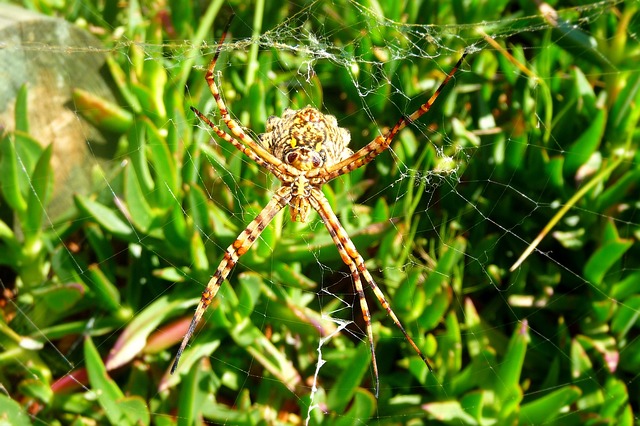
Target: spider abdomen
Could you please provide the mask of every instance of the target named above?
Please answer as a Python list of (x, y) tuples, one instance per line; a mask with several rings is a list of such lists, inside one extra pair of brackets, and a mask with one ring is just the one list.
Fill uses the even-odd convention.
[(272, 116), (268, 119), (265, 133), (259, 135), (260, 143), (277, 158), (290, 165), (304, 171), (330, 166), (349, 157), (353, 152), (346, 147), (350, 141), (350, 135), (347, 129), (339, 127), (336, 118), (331, 115), (325, 115), (315, 108), (308, 106), (299, 110), (286, 109), (281, 117)]

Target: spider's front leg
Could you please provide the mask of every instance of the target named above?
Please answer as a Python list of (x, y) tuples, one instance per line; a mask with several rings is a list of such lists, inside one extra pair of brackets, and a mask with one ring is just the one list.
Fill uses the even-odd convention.
[(383, 135), (378, 136), (366, 145), (348, 157), (323, 169), (318, 169), (313, 173), (308, 174), (308, 178), (322, 177), (325, 183), (339, 176), (350, 172), (367, 164), (388, 148), (393, 140), (399, 132), (409, 124), (417, 120), (429, 111), (443, 90), (448, 84), (458, 70), (465, 58), (468, 52), (466, 50), (438, 87), (431, 97), (415, 111), (408, 116), (400, 118), (389, 132)]
[(200, 301), (187, 332), (184, 337), (171, 368), (171, 375), (175, 372), (182, 354), (202, 317), (204, 313), (215, 297), (222, 283), (236, 264), (241, 256), (245, 254), (278, 212), (289, 203), (291, 197), (291, 189), (287, 187), (280, 187), (268, 204), (227, 249), (222, 260), (217, 269), (208, 283), (203, 293)]

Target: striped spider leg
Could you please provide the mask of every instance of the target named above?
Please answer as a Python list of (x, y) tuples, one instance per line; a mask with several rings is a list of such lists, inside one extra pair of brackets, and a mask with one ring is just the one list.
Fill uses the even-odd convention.
[(378, 368), (375, 353), (370, 313), (365, 296), (362, 278), (372, 290), (379, 302), (429, 369), (433, 370), (426, 358), (405, 329), (365, 266), (364, 260), (340, 223), (321, 190), (322, 185), (339, 176), (354, 170), (370, 162), (387, 148), (400, 130), (426, 113), (460, 66), (466, 54), (462, 56), (428, 101), (410, 116), (401, 118), (389, 132), (376, 138), (355, 153), (349, 149), (350, 135), (346, 129), (338, 127), (335, 117), (323, 114), (311, 106), (298, 110), (286, 109), (281, 117), (272, 116), (267, 121), (266, 132), (258, 136), (258, 142), (254, 141), (230, 115), (215, 81), (214, 72), (229, 26), (230, 20), (219, 42), (214, 56), (208, 67), (205, 78), (229, 133), (217, 126), (196, 108), (191, 108), (200, 119), (210, 127), (222, 139), (230, 143), (259, 165), (264, 167), (280, 180), (282, 184), (268, 204), (227, 249), (221, 262), (206, 287), (186, 334), (183, 339), (171, 368), (172, 375), (177, 368), (180, 357), (194, 332), (205, 311), (211, 303), (220, 287), (242, 255), (246, 253), (265, 228), (279, 211), (289, 205), (292, 221), (306, 222), (311, 208), (317, 211), (333, 240), (344, 263), (349, 267), (359, 300), (369, 342), (376, 385), (376, 398), (379, 390)]

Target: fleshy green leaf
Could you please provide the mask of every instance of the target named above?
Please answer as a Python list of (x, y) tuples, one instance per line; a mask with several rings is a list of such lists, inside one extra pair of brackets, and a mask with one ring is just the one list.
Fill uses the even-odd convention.
[(88, 121), (100, 129), (118, 133), (124, 133), (130, 128), (133, 123), (133, 115), (128, 111), (119, 106), (82, 89), (77, 88), (72, 91), (72, 98), (77, 111), (81, 115)]
[(118, 402), (124, 398), (124, 394), (113, 380), (107, 375), (107, 371), (95, 346), (90, 338), (86, 336), (84, 346), (84, 353), (89, 381), (94, 392), (99, 402), (112, 424), (126, 424), (126, 418)]
[(16, 99), (15, 108), (15, 130), (27, 134), (29, 133), (29, 127), (28, 104), (28, 88), (27, 84), (23, 84), (18, 91)]
[(300, 383), (301, 378), (298, 372), (284, 354), (247, 318), (241, 320), (229, 331), (231, 336), (237, 344), (243, 347), (263, 366), (286, 386), (290, 389), (294, 389), (296, 385)]
[(170, 208), (176, 204), (176, 198), (180, 198), (181, 191), (176, 162), (164, 138), (148, 119), (140, 122), (146, 127), (147, 146), (149, 149), (149, 159), (155, 175), (155, 184), (156, 200), (157, 206), (163, 209)]
[(581, 165), (585, 164), (601, 143), (606, 124), (607, 113), (605, 109), (600, 108), (589, 126), (569, 148), (565, 156), (564, 167), (565, 173), (569, 176), (574, 176)]
[(18, 158), (16, 150), (15, 140), (12, 134), (7, 133), (0, 143), (1, 154), (0, 163), (0, 175), (3, 177), (0, 180), (0, 185), (4, 198), (11, 208), (20, 216), (25, 214), (27, 207), (27, 203), (20, 189), (22, 186), (20, 182), (23, 179), (21, 175), (23, 173), (18, 163)]
[(377, 405), (377, 401), (373, 394), (370, 392), (360, 388), (356, 388), (349, 409), (346, 413), (340, 415), (338, 419), (336, 419), (335, 426), (350, 426), (358, 423), (365, 422), (374, 415)]
[(343, 412), (352, 399), (364, 377), (371, 367), (371, 355), (368, 341), (359, 345), (356, 354), (352, 358), (349, 363), (339, 376), (327, 396), (327, 406), (332, 410), (339, 413)]
[(627, 240), (614, 240), (606, 243), (597, 249), (595, 253), (590, 257), (584, 267), (584, 276), (586, 280), (595, 285), (598, 285), (602, 283), (604, 278), (611, 267), (621, 259), (621, 258), (633, 244), (633, 241)]
[(25, 233), (31, 236), (40, 233), (42, 225), (42, 220), (45, 214), (47, 206), (51, 196), (53, 184), (53, 174), (50, 162), (52, 153), (53, 146), (51, 143), (43, 152), (38, 161), (31, 177), (31, 191), (29, 191), (27, 199), (27, 220), (24, 227)]
[(186, 300), (178, 299), (171, 302), (168, 297), (161, 297), (149, 305), (135, 316), (129, 323), (117, 340), (109, 354), (106, 364), (109, 370), (115, 369), (127, 363), (135, 357), (144, 349), (150, 334), (155, 331), (160, 324), (179, 313), (183, 312), (189, 307), (196, 303), (197, 299), (190, 299)]
[(124, 171), (125, 181), (125, 197), (127, 208), (131, 215), (131, 219), (142, 232), (149, 232), (152, 224), (156, 217), (151, 207), (146, 198), (148, 194), (144, 193), (140, 185), (140, 180), (136, 174), (135, 169), (129, 164)]
[(117, 312), (120, 308), (120, 295), (117, 288), (99, 268), (96, 264), (89, 266), (85, 281), (92, 290), (100, 307), (111, 312)]
[(108, 231), (118, 235), (122, 238), (133, 238), (133, 232), (132, 228), (128, 223), (121, 219), (115, 211), (97, 202), (78, 194), (74, 198), (75, 202), (79, 209), (89, 216)]
[(530, 402), (521, 405), (520, 420), (523, 424), (539, 425), (551, 422), (559, 417), (564, 409), (568, 407), (576, 401), (582, 394), (580, 388), (573, 386), (568, 386), (555, 390)]
[(3, 393), (0, 393), (0, 413), (2, 413), (2, 419), (0, 419), (0, 426), (28, 426), (32, 425), (30, 416), (25, 412), (20, 404)]
[(441, 402), (429, 403), (422, 405), (422, 409), (431, 415), (436, 420), (446, 423), (455, 424), (478, 425), (475, 419), (464, 410), (459, 401), (448, 401), (446, 402)]
[(148, 425), (150, 422), (150, 417), (148, 409), (141, 397), (126, 397), (115, 381), (110, 378), (97, 350), (91, 339), (86, 337), (84, 347), (84, 354), (86, 362), (89, 381), (92, 389), (95, 393), (96, 397), (106, 416), (112, 424), (123, 425)]

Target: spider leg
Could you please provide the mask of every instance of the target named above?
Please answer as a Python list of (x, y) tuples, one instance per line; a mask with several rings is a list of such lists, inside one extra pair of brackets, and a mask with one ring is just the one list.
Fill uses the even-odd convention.
[(216, 84), (214, 74), (214, 70), (220, 55), (230, 25), (233, 19), (233, 15), (228, 22), (219, 41), (213, 58), (209, 64), (205, 77), (210, 90), (220, 111), (221, 117), (233, 135), (246, 145), (244, 146), (225, 132), (215, 125), (196, 109), (192, 107), (191, 109), (217, 133), (221, 137), (232, 144), (237, 148), (259, 164), (265, 167), (273, 173), (280, 179), (287, 174), (299, 175), (299, 171), (289, 165), (284, 163), (246, 134), (239, 123), (232, 118)]
[(349, 267), (359, 299), (369, 341), (376, 384), (376, 397), (378, 396), (379, 384), (378, 370), (374, 348), (372, 327), (369, 309), (366, 300), (361, 280), (361, 276), (373, 291), (380, 304), (384, 308), (395, 324), (401, 331), (406, 339), (431, 371), (431, 365), (405, 329), (391, 307), (384, 294), (376, 284), (366, 267), (363, 259), (339, 221), (321, 190), (312, 187), (309, 199), (312, 206), (318, 212), (330, 234), (337, 248), (344, 263)]
[(420, 106), (420, 108), (407, 117), (402, 117), (386, 135), (379, 136), (362, 148), (347, 158), (325, 169), (318, 169), (319, 172), (306, 174), (309, 178), (318, 176), (324, 178), (326, 182), (339, 176), (354, 170), (368, 163), (388, 148), (399, 131), (428, 112), (444, 88), (452, 78), (459, 68), (467, 54), (466, 50), (453, 68), (448, 74), (428, 101)]
[(279, 168), (279, 164), (285, 167), (287, 166), (276, 158), (276, 161), (270, 161), (264, 158), (274, 157), (264, 149), (260, 147), (258, 152), (254, 151), (250, 148), (240, 142), (216, 125), (199, 110), (192, 106), (191, 110), (221, 138), (230, 143), (236, 148), (260, 166), (264, 167), (277, 177), (279, 180), (283, 181), (287, 180), (283, 171)]
[(238, 261), (239, 258), (246, 253), (255, 241), (277, 213), (284, 207), (285, 207), (291, 198), (291, 190), (287, 187), (281, 187), (276, 193), (268, 204), (227, 249), (222, 260), (217, 269), (208, 283), (203, 293), (200, 301), (187, 332), (184, 337), (171, 368), (171, 375), (175, 372), (182, 354), (204, 313), (215, 297), (221, 285)]

